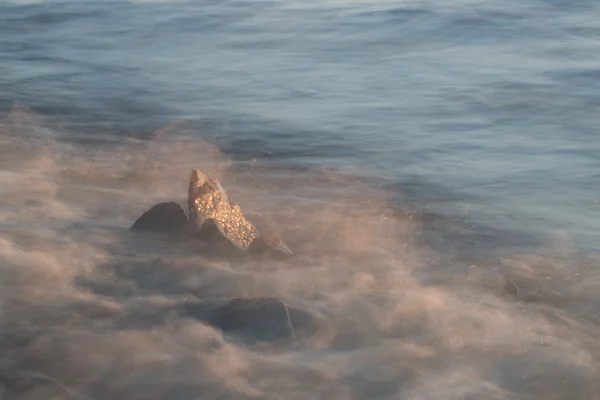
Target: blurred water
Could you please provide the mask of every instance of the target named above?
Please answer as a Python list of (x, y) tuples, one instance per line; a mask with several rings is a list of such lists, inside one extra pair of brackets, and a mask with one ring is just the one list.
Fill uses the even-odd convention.
[[(7, 355), (0, 365), (0, 379), (5, 395), (17, 398), (244, 398), (429, 399), (598, 398), (600, 342), (598, 244), (600, 237), (600, 113), (600, 6), (597, 2), (533, 0), (518, 2), (451, 1), (219, 1), (46, 1), (0, 2), (0, 113), (0, 168), (0, 282), (0, 346)], [(136, 217), (158, 201), (184, 201), (190, 168), (200, 168), (219, 178), (260, 228), (281, 236), (301, 257), (291, 262), (214, 259), (198, 249), (158, 239), (129, 236), (127, 229)], [(239, 296), (273, 296), (315, 318), (316, 330), (297, 328), (296, 346), (282, 348), (270, 343), (255, 347), (211, 327), (184, 308)], [(507, 279), (519, 286), (516, 295), (501, 291)]]

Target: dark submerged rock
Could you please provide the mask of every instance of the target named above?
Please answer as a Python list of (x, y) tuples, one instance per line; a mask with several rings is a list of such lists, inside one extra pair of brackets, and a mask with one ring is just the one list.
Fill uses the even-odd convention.
[(209, 307), (201, 303), (189, 303), (180, 308), (180, 314), (200, 320), (234, 337), (238, 340), (250, 345), (267, 342), (273, 344), (297, 344), (297, 342), (317, 333), (321, 325), (321, 321), (309, 311), (287, 306), (285, 302), (277, 298), (269, 297), (265, 298), (235, 298), (222, 305), (215, 307)]
[(214, 310), (208, 318), (207, 322), (225, 332), (235, 332), (252, 338), (259, 341), (270, 341), (280, 339), (292, 340), (294, 335), (292, 322), (288, 312), (287, 307), (283, 301), (275, 298), (248, 299), (242, 298), (234, 298), (226, 304)]
[(139, 217), (130, 228), (131, 231), (152, 231), (173, 234), (184, 234), (188, 232), (189, 222), (182, 207), (178, 204), (174, 202), (163, 202), (155, 205)]
[(502, 289), (502, 294), (512, 297), (516, 297), (518, 296), (520, 292), (520, 288), (519, 287), (516, 283), (511, 280), (507, 280), (504, 285)]

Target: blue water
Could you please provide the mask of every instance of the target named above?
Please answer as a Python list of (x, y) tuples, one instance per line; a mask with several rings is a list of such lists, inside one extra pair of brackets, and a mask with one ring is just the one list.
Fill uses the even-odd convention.
[[(546, 382), (540, 388), (508, 374), (501, 379), (482, 379), (463, 391), (457, 389), (464, 366), (483, 361), (470, 359), (453, 374), (421, 365), (440, 386), (404, 374), (401, 387), (392, 387), (394, 362), (378, 360), (379, 377), (364, 387), (381, 385), (387, 389), (329, 389), (323, 381), (313, 388), (283, 390), (276, 385), (257, 397), (308, 398), (479, 398), (597, 398), (596, 374), (582, 367), (598, 368), (598, 312), (600, 298), (592, 294), (599, 285), (597, 257), (600, 229), (600, 3), (592, 1), (527, 0), (523, 1), (296, 1), (58, 1), (0, 2), (0, 112), (9, 116), (16, 105), (27, 107), (53, 134), (92, 152), (101, 140), (150, 140), (156, 131), (176, 121), (186, 121), (178, 137), (211, 142), (242, 171), (256, 165), (265, 180), (282, 172), (281, 182), (262, 187), (246, 184), (239, 195), (252, 205), (251, 190), (283, 190), (300, 204), (301, 188), (312, 186), (299, 171), (335, 170), (355, 177), (331, 189), (331, 196), (351, 196), (353, 182), (387, 194), (387, 206), (420, 215), (419, 226), (428, 252), (438, 253), (433, 259), (465, 263), (467, 270), (480, 262), (498, 266), (503, 260), (526, 266), (521, 275), (533, 280), (550, 276), (583, 279), (582, 286), (547, 290), (563, 299), (578, 299), (557, 308), (572, 318), (586, 314), (585, 326), (571, 329), (593, 333), (577, 340), (555, 332), (543, 334), (577, 350), (563, 350), (577, 358), (547, 374), (540, 372), (539, 382), (569, 381), (559, 389)], [(563, 351), (561, 346), (528, 363), (515, 356), (526, 375)], [(438, 270), (438, 261), (423, 261), (429, 280), (464, 269)], [(128, 398), (149, 398), (128, 380)], [(310, 250), (309, 235), (290, 239)], [(211, 398), (230, 398), (208, 385)], [(310, 365), (310, 354), (306, 356), (289, 364)], [(97, 393), (89, 383), (79, 383), (83, 391)], [(336, 362), (328, 358), (320, 367), (328, 370)], [(167, 390), (155, 398), (179, 398)], [(177, 163), (176, 151), (161, 161)], [(13, 224), (30, 224), (29, 215)], [(507, 332), (519, 330), (520, 319)], [(4, 171), (20, 171), (15, 163)], [(488, 392), (490, 381), (500, 389)], [(437, 361), (452, 362), (447, 354)], [(17, 235), (5, 239), (17, 244)], [(365, 360), (364, 372), (373, 366)], [(320, 195), (328, 197), (326, 184)]]

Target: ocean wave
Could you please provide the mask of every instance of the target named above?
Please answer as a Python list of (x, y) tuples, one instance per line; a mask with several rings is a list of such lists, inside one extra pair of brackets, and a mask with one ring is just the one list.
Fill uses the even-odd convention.
[[(414, 210), (400, 211), (393, 206), (394, 191), (351, 173), (329, 168), (292, 168), (264, 163), (235, 163), (218, 146), (185, 135), (175, 122), (143, 140), (132, 137), (92, 144), (75, 140), (76, 134), (52, 130), (31, 109), (16, 107), (0, 127), (0, 332), (0, 384), (5, 395), (23, 399), (61, 398), (242, 399), (398, 398), (423, 399), (510, 398), (589, 399), (597, 394), (600, 324), (596, 310), (600, 303), (599, 258), (563, 246), (541, 247), (533, 251), (499, 258), (483, 255), (466, 263), (421, 240), (427, 220)], [(211, 256), (200, 243), (183, 243), (156, 235), (132, 235), (127, 228), (146, 208), (164, 199), (184, 204), (190, 168), (198, 168), (219, 179), (258, 227), (282, 237), (299, 256), (284, 262)]]

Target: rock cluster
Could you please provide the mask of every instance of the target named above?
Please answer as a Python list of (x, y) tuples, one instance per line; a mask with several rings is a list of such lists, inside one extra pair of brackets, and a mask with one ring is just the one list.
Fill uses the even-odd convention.
[(269, 254), (277, 258), (285, 258), (294, 254), (280, 238), (260, 235), (256, 228), (244, 215), (241, 209), (227, 193), (216, 179), (210, 178), (197, 169), (191, 171), (190, 181), (188, 191), (188, 218), (181, 206), (174, 202), (167, 202), (156, 204), (135, 221), (129, 230), (136, 231), (156, 231), (178, 236), (186, 236), (208, 241), (219, 237), (224, 238), (237, 248), (253, 255)]

